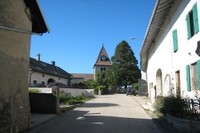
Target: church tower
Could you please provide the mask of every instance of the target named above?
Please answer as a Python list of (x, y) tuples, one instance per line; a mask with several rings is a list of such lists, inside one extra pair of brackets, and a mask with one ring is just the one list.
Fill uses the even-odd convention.
[(97, 79), (95, 77), (98, 72), (107, 70), (109, 66), (110, 67), (112, 65), (107, 53), (103, 45), (102, 46), (102, 47), (100, 51), (97, 59), (95, 64), (94, 65), (93, 70), (94, 68), (94, 79)]

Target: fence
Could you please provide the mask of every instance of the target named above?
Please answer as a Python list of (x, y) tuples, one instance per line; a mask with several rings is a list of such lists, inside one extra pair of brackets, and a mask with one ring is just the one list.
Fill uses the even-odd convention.
[(186, 105), (185, 109), (187, 113), (186, 116), (188, 116), (190, 118), (200, 120), (200, 98), (192, 99), (187, 98), (185, 99), (184, 100)]

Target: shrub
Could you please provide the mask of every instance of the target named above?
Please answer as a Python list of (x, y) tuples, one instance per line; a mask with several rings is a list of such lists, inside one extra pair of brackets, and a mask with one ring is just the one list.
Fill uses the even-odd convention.
[(98, 88), (96, 89), (101, 90), (101, 94), (108, 94), (108, 88), (107, 87), (103, 85), (100, 85), (96, 87)]
[(62, 103), (67, 103), (67, 102), (69, 99), (66, 95), (65, 93), (60, 93), (59, 96), (59, 102)]
[(185, 99), (182, 99), (178, 97), (171, 96), (167, 97), (164, 97), (158, 96), (155, 103), (155, 107), (154, 105), (156, 111), (164, 114), (168, 113), (169, 114), (176, 117), (183, 118), (187, 112), (186, 113), (186, 109), (185, 111), (187, 105), (186, 104), (184, 100)]
[(160, 114), (163, 107), (164, 103), (163, 105), (164, 101), (164, 97), (160, 96), (157, 96), (154, 106), (154, 107), (156, 111), (156, 112), (160, 112)]
[(72, 105), (85, 102), (86, 101), (90, 99), (90, 98), (83, 96), (71, 97), (67, 97), (65, 93), (60, 93), (59, 98), (59, 102), (62, 103)]

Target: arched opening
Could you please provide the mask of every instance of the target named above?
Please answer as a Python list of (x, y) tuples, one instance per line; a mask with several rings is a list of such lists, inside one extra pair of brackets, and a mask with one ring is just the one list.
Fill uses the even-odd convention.
[(161, 69), (158, 69), (157, 73), (156, 74), (156, 87), (155, 92), (156, 90), (156, 97), (158, 95), (163, 96), (163, 92), (162, 83), (162, 73)]
[(168, 73), (168, 75), (166, 75), (164, 82), (164, 91), (165, 95), (172, 95), (173, 92), (171, 91), (173, 91), (171, 87), (171, 77)]
[(47, 83), (50, 84), (50, 83), (54, 83), (56, 81), (52, 78), (48, 79)]

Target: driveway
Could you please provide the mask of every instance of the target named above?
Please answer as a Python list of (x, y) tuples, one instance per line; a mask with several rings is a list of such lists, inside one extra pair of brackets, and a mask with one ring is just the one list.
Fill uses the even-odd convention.
[(60, 115), (54, 119), (48, 122), (38, 126), (26, 132), (27, 133), (158, 133), (160, 132), (150, 117), (146, 114), (141, 106), (130, 97), (123, 94), (117, 94), (115, 95), (105, 95), (97, 96), (93, 99), (82, 105), (72, 110)]

